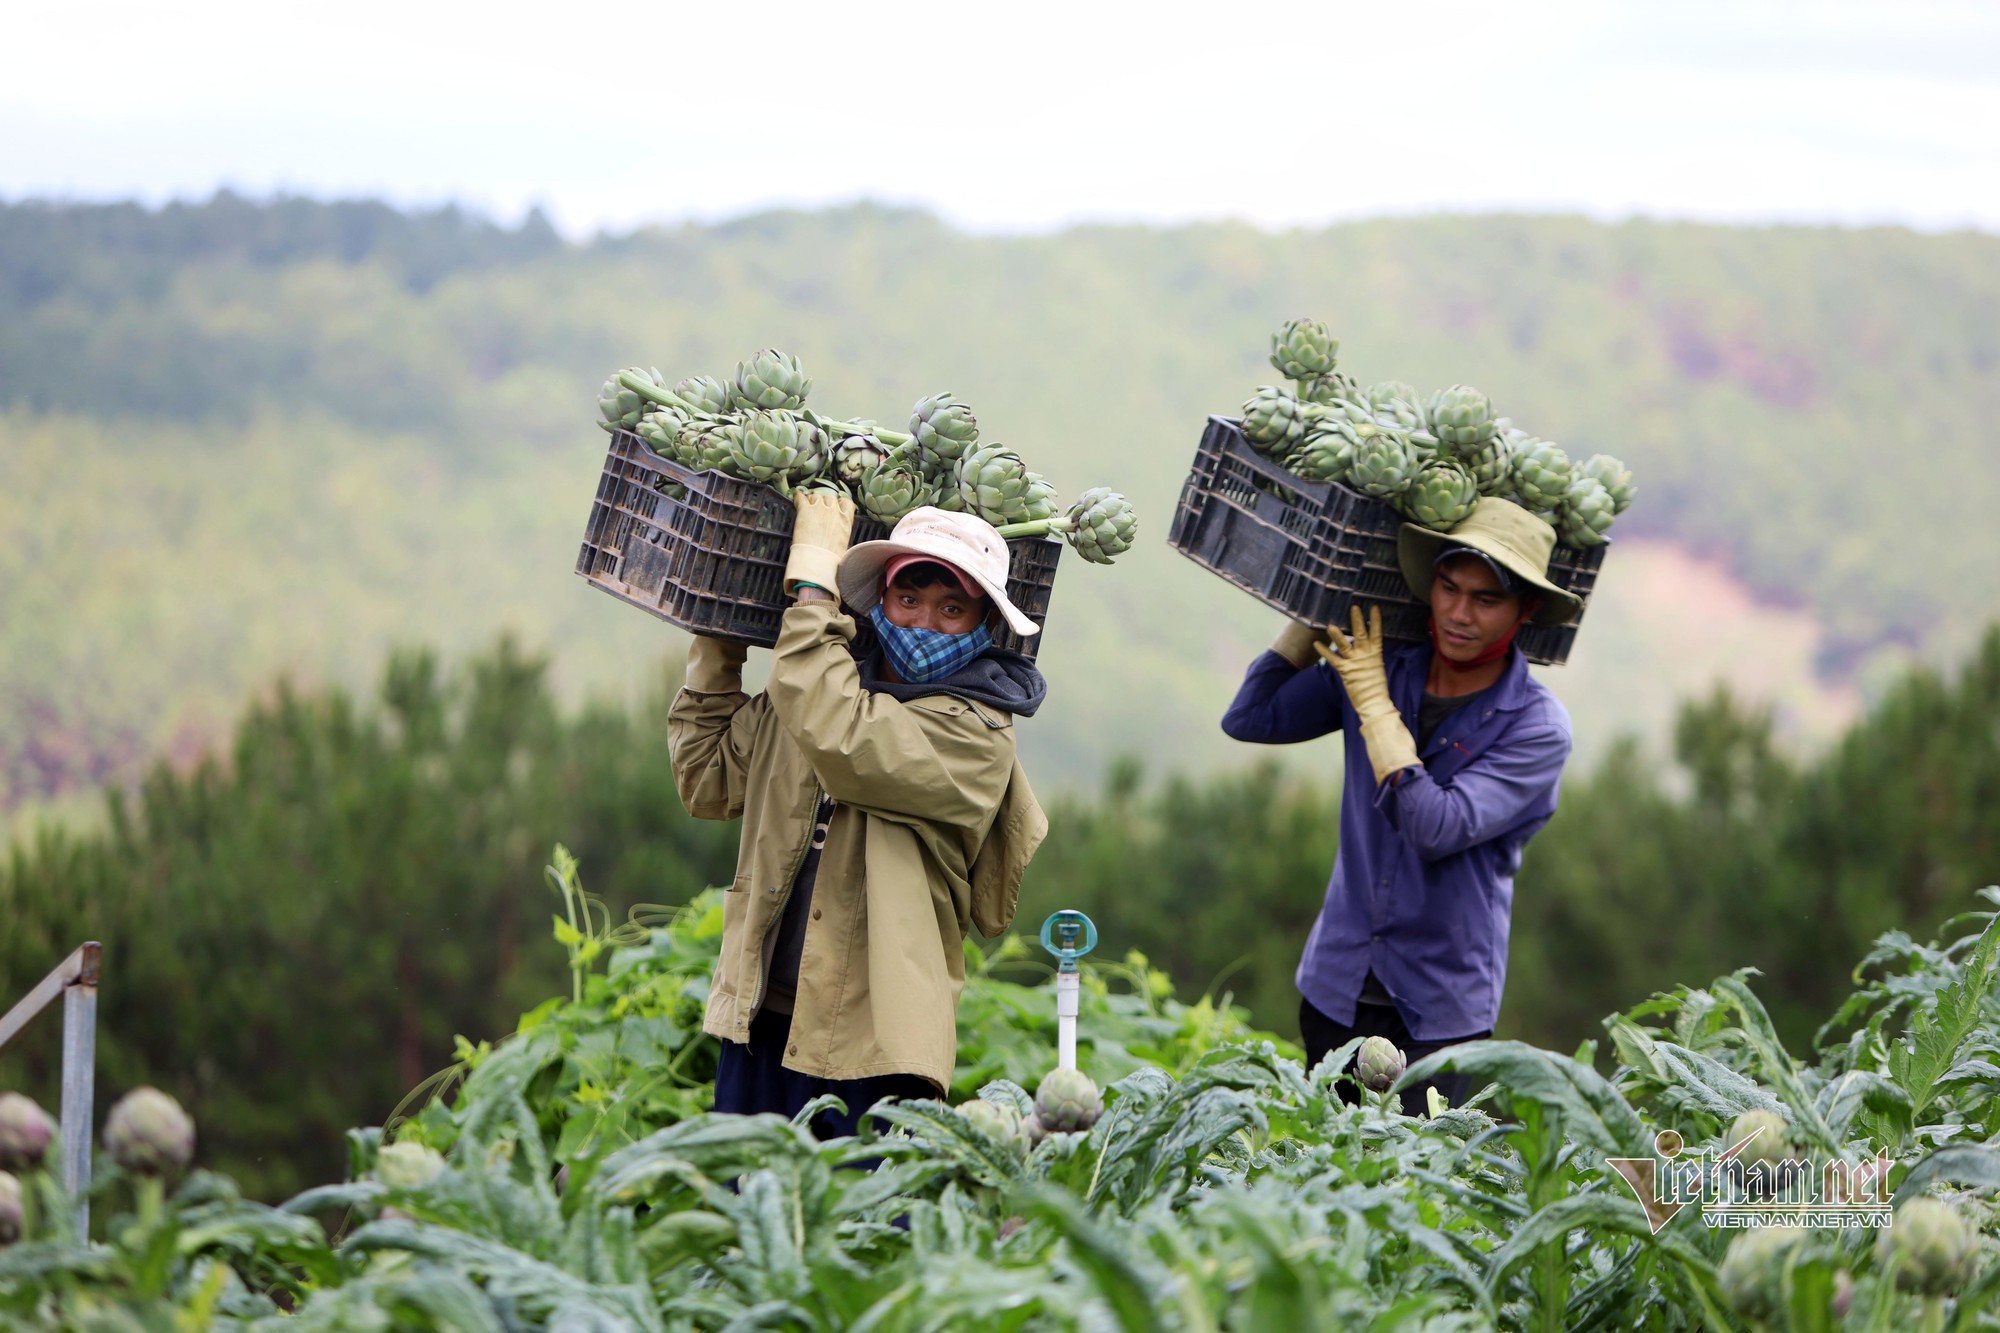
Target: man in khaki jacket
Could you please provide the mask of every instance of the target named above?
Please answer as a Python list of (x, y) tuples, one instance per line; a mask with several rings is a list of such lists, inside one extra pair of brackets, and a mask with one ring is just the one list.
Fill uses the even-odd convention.
[(972, 516), (919, 508), (897, 524), (889, 539), (847, 549), (854, 508), (845, 494), (801, 490), (784, 588), (798, 600), (785, 613), (764, 693), (752, 698), (740, 688), (745, 647), (697, 636), (669, 719), (674, 772), (682, 802), (695, 818), (744, 819), (736, 877), (725, 897), (725, 932), (703, 1027), (723, 1042), (714, 1105), (719, 1112), (794, 1114), (815, 1096), (831, 1092), (847, 1103), (846, 1115), (821, 1114), (814, 1127), (822, 1135), (852, 1134), (861, 1115), (885, 1096), (938, 1096), (948, 1088), (956, 1056), (955, 1012), (964, 977), (964, 939), (973, 926), (990, 938), (1010, 925), (1024, 868), (1048, 828), (1015, 754), (1014, 718), (1033, 715), (1045, 695), (1045, 682), (1026, 656), (991, 645), (990, 625), (1001, 620), (1023, 635), (1038, 628), (1006, 598), (1007, 547), (992, 526)]

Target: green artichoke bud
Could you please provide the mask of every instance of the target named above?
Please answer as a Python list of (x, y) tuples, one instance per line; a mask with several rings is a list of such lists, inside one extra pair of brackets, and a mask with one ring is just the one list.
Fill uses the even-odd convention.
[(734, 459), (742, 434), (741, 425), (733, 421), (697, 418), (681, 431), (677, 438), (676, 460), (694, 471), (714, 470), (734, 474)]
[(1261, 386), (1244, 405), (1242, 411), (1242, 430), (1246, 437), (1262, 454), (1281, 458), (1301, 441), (1308, 425), (1327, 416), (1325, 407), (1301, 402), (1290, 390), (1277, 386)]
[(1050, 1131), (1037, 1114), (1031, 1112), (1022, 1122), (1024, 1131), (1031, 1149), (1044, 1141), (1047, 1137)]
[(1558, 510), (1558, 533), (1566, 544), (1579, 548), (1602, 545), (1616, 513), (1615, 503), (1610, 493), (1601, 482), (1591, 477), (1579, 476), (1573, 479)]
[(1470, 386), (1454, 385), (1433, 395), (1428, 407), (1432, 431), (1448, 451), (1479, 448), (1493, 433), (1495, 416), (1490, 399), (1482, 392)]
[(1927, 1296), (1949, 1296), (1972, 1279), (1977, 1269), (1979, 1235), (1961, 1211), (1941, 1199), (1920, 1196), (1896, 1208), (1891, 1225), (1880, 1233), (1876, 1254), (1886, 1273), (1893, 1272), (1897, 1287)]
[(1597, 480), (1603, 485), (1612, 498), (1616, 514), (1623, 514), (1637, 494), (1631, 471), (1616, 458), (1606, 454), (1598, 453), (1585, 460), (1577, 470), (1584, 476)]
[(855, 434), (846, 436), (831, 446), (831, 475), (850, 488), (858, 486), (864, 474), (887, 460), (891, 451), (871, 434)]
[(1514, 489), (1522, 504), (1532, 512), (1545, 513), (1556, 511), (1564, 499), (1573, 476), (1570, 460), (1560, 447), (1549, 441), (1528, 437), (1518, 442), (1513, 468)]
[(1391, 401), (1398, 401), (1413, 406), (1421, 412), (1426, 399), (1408, 382), (1388, 380), (1369, 385), (1362, 393), (1361, 400), (1372, 408), (1380, 409), (1383, 405)]
[(1301, 400), (1308, 402), (1329, 405), (1342, 401), (1358, 401), (1362, 399), (1362, 389), (1352, 378), (1336, 371), (1320, 377), (1300, 381), (1298, 395)]
[(0, 1169), (0, 1246), (10, 1245), (20, 1239), (24, 1225), (24, 1212), (21, 1187), (17, 1177)]
[(1419, 400), (1403, 398), (1391, 395), (1375, 396), (1383, 386), (1375, 385), (1368, 390), (1367, 406), (1371, 409), (1372, 418), (1384, 425), (1413, 434), (1421, 433), (1429, 437), (1434, 446), (1438, 439), (1429, 430), (1427, 416)]
[(1012, 1106), (1004, 1106), (981, 1099), (975, 1099), (962, 1104), (956, 1109), (972, 1124), (973, 1128), (996, 1143), (1024, 1157), (1031, 1146), (1029, 1133), (1018, 1112)]
[(751, 360), (739, 363), (729, 395), (734, 405), (744, 409), (796, 409), (802, 407), (812, 383), (803, 372), (798, 358), (786, 355), (774, 349), (766, 348), (757, 353)]
[(1311, 319), (1288, 320), (1271, 338), (1271, 363), (1287, 380), (1302, 381), (1328, 376), (1334, 371), (1339, 343), (1324, 323)]
[(1478, 484), (1470, 469), (1456, 460), (1440, 458), (1422, 465), (1410, 487), (1401, 497), (1401, 505), (1408, 515), (1423, 526), (1440, 531), (1449, 530), (1471, 514), (1479, 498)]
[(405, 1190), (419, 1189), (427, 1185), (445, 1169), (445, 1159), (436, 1149), (413, 1142), (397, 1142), (381, 1147), (373, 1173), (376, 1180), (388, 1187)]
[(691, 419), (687, 414), (674, 408), (650, 406), (637, 423), (636, 432), (659, 456), (681, 462), (679, 438)]
[(1403, 1052), (1385, 1037), (1371, 1036), (1363, 1041), (1357, 1053), (1355, 1067), (1357, 1081), (1365, 1088), (1378, 1094), (1386, 1094), (1406, 1069), (1406, 1058)]
[(48, 1115), (30, 1098), (15, 1092), (0, 1093), (0, 1171), (31, 1171), (40, 1166), (53, 1141), (56, 1126)]
[(1079, 1070), (1058, 1068), (1050, 1072), (1038, 1086), (1035, 1097), (1036, 1116), (1048, 1132), (1074, 1132), (1089, 1129), (1104, 1111), (1101, 1094), (1093, 1081)]
[(854, 492), (857, 506), (881, 522), (892, 525), (913, 509), (932, 503), (933, 494), (920, 467), (913, 461), (899, 454), (892, 454), (882, 462), (865, 471)]
[(796, 413), (781, 410), (747, 412), (740, 426), (740, 432), (731, 438), (731, 462), (737, 475), (748, 481), (770, 485), (789, 496), (794, 485), (820, 475), (827, 463), (827, 443), (824, 433)]
[(153, 1087), (142, 1087), (129, 1092), (110, 1109), (102, 1134), (105, 1151), (120, 1168), (137, 1175), (171, 1175), (186, 1167), (194, 1152), (195, 1126), (175, 1098)]
[(1136, 539), (1137, 525), (1136, 516), (1128, 500), (1121, 494), (1104, 487), (1094, 487), (1083, 492), (1061, 523), (1072, 546), (1084, 559), (1093, 563), (1109, 564), (1119, 555), (1130, 549)]
[(1378, 499), (1395, 501), (1409, 489), (1422, 465), (1407, 438), (1398, 432), (1376, 429), (1356, 447), (1349, 473), (1349, 485)]
[(1055, 515), (1058, 509), (1058, 499), (1055, 487), (1040, 474), (1031, 471), (1027, 474), (1029, 486), (1018, 507), (1018, 517), (1008, 519), (1007, 522), (1031, 522), (1048, 519)]
[(732, 409), (731, 394), (728, 386), (721, 380), (713, 377), (696, 375), (682, 379), (673, 386), (672, 392), (694, 411), (720, 415)]
[(1485, 446), (1467, 457), (1461, 459), (1470, 470), (1482, 496), (1497, 496), (1503, 498), (1513, 498), (1512, 474), (1514, 457), (1514, 446), (1502, 435), (1496, 433)]
[(995, 525), (1019, 521), (1030, 484), (1027, 466), (1016, 452), (1000, 443), (985, 443), (968, 448), (953, 467), (952, 489), (957, 495), (960, 511), (973, 514)]
[(909, 430), (916, 445), (926, 456), (926, 466), (941, 472), (946, 470), (978, 441), (978, 427), (976, 418), (969, 406), (957, 400), (947, 391), (918, 400), (912, 409)]
[(1349, 474), (1358, 440), (1351, 423), (1328, 421), (1317, 425), (1306, 434), (1300, 445), (1286, 460), (1287, 469), (1302, 477), (1314, 481), (1344, 482)]
[(652, 404), (637, 392), (621, 384), (618, 377), (620, 373), (631, 374), (647, 380), (665, 389), (665, 382), (658, 369), (631, 367), (608, 378), (600, 389), (599, 400), (600, 411), (606, 430), (634, 429), (645, 412)]
[(1724, 1137), (1724, 1150), (1749, 1141), (1735, 1159), (1745, 1167), (1759, 1162), (1774, 1164), (1786, 1159), (1788, 1152), (1789, 1125), (1783, 1116), (1774, 1110), (1755, 1108), (1742, 1112), (1733, 1120)]
[(1788, 1227), (1761, 1227), (1744, 1230), (1731, 1243), (1717, 1272), (1719, 1286), (1733, 1310), (1751, 1320), (1762, 1322), (1780, 1317), (1784, 1308), (1784, 1277), (1794, 1250), (1808, 1237), (1804, 1229)]

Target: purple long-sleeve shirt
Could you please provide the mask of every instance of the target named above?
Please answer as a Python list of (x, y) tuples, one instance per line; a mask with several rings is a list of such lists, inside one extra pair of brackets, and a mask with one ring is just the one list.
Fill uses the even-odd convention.
[[(1423, 764), (1378, 785), (1359, 733), (1359, 720), (1335, 672), (1322, 662), (1302, 669), (1270, 651), (1254, 661), (1221, 726), (1232, 739), (1266, 744), (1299, 743), (1342, 729), (1356, 739), (1346, 747), (1339, 848), (1324, 902), (1295, 975), (1298, 989), (1322, 1014), (1349, 1024), (1367, 972), (1374, 970), (1416, 1041), (1444, 1041), (1488, 1030), (1496, 1023), (1505, 979), (1513, 882), (1525, 844), (1554, 814), (1561, 770), (1571, 748), (1570, 720), (1564, 707), (1530, 672), (1516, 647), (1501, 678), (1472, 707), (1446, 717), (1421, 753)], [(1391, 696), (1413, 736), (1432, 652), (1428, 645), (1390, 647), (1385, 662)]]

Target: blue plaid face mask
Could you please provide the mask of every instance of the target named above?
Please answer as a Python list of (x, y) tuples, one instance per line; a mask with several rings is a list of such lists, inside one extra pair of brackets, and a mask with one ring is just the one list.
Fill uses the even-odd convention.
[(897, 626), (890, 620), (879, 602), (871, 611), (870, 617), (889, 664), (905, 682), (922, 684), (946, 678), (968, 665), (991, 645), (991, 633), (983, 622), (972, 631), (960, 634), (949, 634), (922, 628)]

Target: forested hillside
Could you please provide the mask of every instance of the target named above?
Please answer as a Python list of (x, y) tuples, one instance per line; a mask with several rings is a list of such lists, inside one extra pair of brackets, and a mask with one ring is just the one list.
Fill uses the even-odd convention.
[(635, 698), (679, 637), (570, 574), (604, 441), (593, 424), (595, 385), (622, 363), (716, 373), (765, 342), (801, 355), (831, 409), (894, 420), (920, 394), (950, 387), (975, 405), (989, 434), (1021, 449), (1067, 493), (1108, 482), (1140, 505), (1143, 545), (1112, 569), (1066, 568), (1050, 616), (1051, 705), (1023, 737), (1044, 784), (1094, 785), (1111, 755), (1134, 752), (1159, 769), (1242, 762), (1211, 723), (1276, 618), (1161, 544), (1201, 420), (1274, 376), (1262, 359), (1271, 327), (1301, 312), (1327, 318), (1344, 337), (1343, 366), (1361, 377), (1481, 385), (1514, 420), (1579, 452), (1615, 452), (1642, 483), (1571, 666), (1551, 675), (1594, 753), (1627, 726), (1660, 735), (1716, 635), (1699, 602), (1640, 600), (1643, 538), (1677, 542), (1823, 627), (1810, 652), (1836, 682), (1894, 645), (1943, 659), (1966, 650), (2000, 598), (1976, 572), (2000, 564), (1999, 481), (1980, 428), (2000, 410), (2000, 240), (1984, 236), (1485, 217), (1384, 220), (1273, 235), (1230, 223), (1168, 230), (1096, 227), (1037, 237), (968, 237), (923, 214), (860, 205), (565, 244), (538, 217), (514, 231), (451, 212), (410, 217), (374, 204), (253, 203), (226, 197), (192, 208), (0, 206), (0, 724), (0, 807), (93, 786), (160, 750), (191, 756), (277, 673), (364, 685), (392, 645), (424, 641), (458, 657), (504, 628), (551, 654), (560, 690)]

